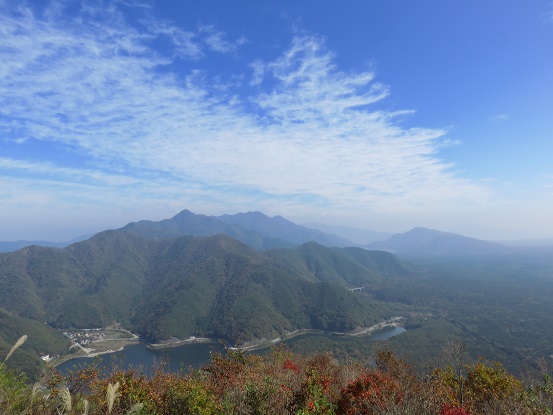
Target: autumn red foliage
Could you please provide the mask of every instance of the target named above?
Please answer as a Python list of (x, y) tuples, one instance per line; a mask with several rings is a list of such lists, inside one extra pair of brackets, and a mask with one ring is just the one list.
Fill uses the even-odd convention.
[(461, 407), (456, 407), (445, 404), (441, 409), (439, 413), (439, 415), (472, 415), (467, 411)]
[(106, 373), (92, 367), (63, 376), (54, 372), (44, 384), (43, 389), (26, 385), (20, 378), (0, 367), (0, 413), (7, 415), (18, 414), (41, 415), (56, 414), (121, 415), (125, 414), (152, 415), (348, 415), (542, 415), (552, 412), (553, 404), (553, 389), (549, 375), (544, 376), (543, 384), (525, 386), (520, 380), (507, 373), (499, 363), (482, 360), (472, 364), (463, 364), (457, 372), (447, 365), (425, 374), (415, 374), (410, 365), (399, 359), (390, 352), (382, 352), (375, 356), (375, 367), (368, 368), (358, 363), (340, 364), (328, 354), (309, 356), (296, 355), (281, 347), (268, 356), (259, 356), (236, 351), (213, 355), (212, 362), (204, 368), (186, 373), (168, 373), (163, 366), (148, 374), (140, 370), (116, 370)]
[(338, 401), (338, 409), (337, 414), (344, 415), (370, 415), (379, 413), (393, 406), (400, 405), (403, 395), (399, 385), (390, 375), (377, 371), (372, 371), (362, 375), (358, 378), (351, 382), (344, 388)]

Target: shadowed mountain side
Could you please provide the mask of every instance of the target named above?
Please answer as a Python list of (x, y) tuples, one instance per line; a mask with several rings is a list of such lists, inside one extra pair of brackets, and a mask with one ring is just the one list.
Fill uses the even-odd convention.
[(130, 223), (120, 229), (126, 232), (134, 234), (138, 236), (150, 239), (160, 239), (171, 238), (188, 235), (197, 236), (212, 236), (222, 234), (227, 235), (252, 247), (257, 250), (264, 250), (279, 247), (294, 247), (293, 243), (270, 236), (265, 236), (251, 229), (246, 229), (237, 225), (229, 224), (220, 221), (215, 217), (203, 215), (197, 215), (187, 210), (184, 210), (172, 218), (156, 222), (144, 220)]
[(271, 218), (260, 212), (248, 212), (231, 215), (224, 215), (216, 217), (218, 220), (231, 225), (237, 225), (246, 229), (254, 230), (262, 235), (287, 241), (293, 244), (298, 245), (311, 241), (313, 241), (325, 246), (345, 247), (357, 245), (350, 241), (333, 234), (326, 233), (316, 229), (311, 229), (294, 223), (280, 216), (276, 216)]
[(304, 226), (322, 231), (328, 233), (334, 234), (353, 242), (359, 246), (363, 246), (376, 241), (385, 240), (394, 234), (387, 232), (381, 232), (344, 226), (338, 226), (319, 223), (305, 223)]
[(477, 255), (505, 253), (509, 251), (509, 248), (499, 244), (468, 237), (452, 233), (445, 232), (424, 228), (418, 227), (404, 233), (393, 235), (385, 241), (374, 242), (366, 246), (369, 249), (378, 249), (396, 253), (412, 253), (428, 255)]
[(220, 234), (227, 235), (257, 250), (265, 250), (275, 248), (290, 248), (309, 241), (314, 241), (324, 245), (339, 246), (352, 246), (356, 244), (332, 235), (326, 234), (320, 231), (310, 229), (294, 224), (279, 216), (270, 218), (259, 212), (251, 212), (234, 215), (225, 215), (218, 217), (213, 216), (197, 215), (187, 210), (184, 210), (172, 218), (157, 222), (147, 221), (131, 222), (120, 230), (151, 239), (160, 239), (187, 235), (200, 236), (212, 236)]
[[(341, 237), (295, 224), (279, 216), (271, 218), (260, 212), (239, 213), (234, 215), (210, 216), (195, 214), (187, 210), (183, 210), (172, 218), (156, 222), (145, 220), (130, 223), (120, 229), (138, 236), (150, 239), (160, 239), (171, 238), (188, 235), (199, 236), (212, 236), (220, 234), (225, 234), (246, 244), (257, 250), (265, 250), (275, 248), (291, 248), (312, 240), (326, 246), (345, 247), (359, 245)], [(34, 245), (46, 247), (57, 247), (62, 248), (74, 243), (90, 238), (92, 235), (77, 237), (73, 241), (56, 243), (47, 241), (20, 241), (0, 242), (0, 252), (13, 252), (22, 248)]]

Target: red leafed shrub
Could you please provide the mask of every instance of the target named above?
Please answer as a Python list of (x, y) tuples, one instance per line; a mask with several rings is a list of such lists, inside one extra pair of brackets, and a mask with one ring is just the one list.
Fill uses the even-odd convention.
[(466, 410), (461, 407), (455, 407), (445, 404), (441, 409), (439, 413), (439, 415), (470, 415), (470, 413)]
[(338, 402), (338, 407), (337, 414), (342, 415), (370, 415), (379, 413), (383, 410), (400, 404), (403, 398), (403, 393), (398, 384), (390, 375), (377, 371), (373, 371), (364, 374), (355, 380), (349, 383), (347, 387), (343, 388)]
[(293, 372), (298, 373), (300, 372), (299, 368), (289, 359), (288, 359), (284, 362), (283, 367), (286, 369), (292, 370)]

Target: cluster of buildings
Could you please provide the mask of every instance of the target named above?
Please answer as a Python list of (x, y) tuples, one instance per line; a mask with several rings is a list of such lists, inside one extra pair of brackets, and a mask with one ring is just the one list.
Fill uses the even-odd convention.
[(72, 332), (66, 331), (62, 333), (66, 336), (71, 339), (74, 344), (78, 344), (82, 346), (90, 344), (92, 342), (99, 341), (103, 339), (103, 335), (101, 331), (103, 329), (97, 328), (99, 329), (88, 329)]

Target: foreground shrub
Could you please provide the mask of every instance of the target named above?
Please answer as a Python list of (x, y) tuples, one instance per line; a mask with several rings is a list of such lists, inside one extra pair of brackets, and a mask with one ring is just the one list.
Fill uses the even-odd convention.
[(301, 357), (281, 347), (264, 357), (232, 351), (225, 355), (214, 355), (211, 363), (201, 370), (192, 371), (186, 374), (166, 373), (163, 366), (156, 368), (149, 376), (140, 370), (118, 370), (108, 373), (101, 372), (93, 365), (63, 376), (53, 371), (43, 385), (28, 385), (25, 376), (7, 370), (4, 364), (0, 364), (0, 415), (7, 415), (178, 415), (373, 415), (553, 415), (553, 388), (550, 376), (545, 372), (542, 383), (525, 387), (521, 381), (508, 373), (499, 363), (482, 361), (469, 365), (457, 366), (457, 370), (448, 366), (433, 370), (429, 375), (418, 376), (409, 365), (389, 352), (380, 352), (375, 358), (376, 366), (369, 369), (357, 363), (346, 365), (337, 363), (328, 353)]
[(379, 371), (371, 371), (363, 375), (349, 384), (346, 388), (343, 389), (338, 403), (338, 409), (337, 414), (344, 415), (368, 415), (379, 414), (393, 407), (399, 406), (403, 398), (403, 394), (398, 383), (389, 375)]
[(447, 404), (442, 407), (442, 408), (439, 413), (439, 415), (472, 415), (468, 411), (461, 407), (454, 407)]

